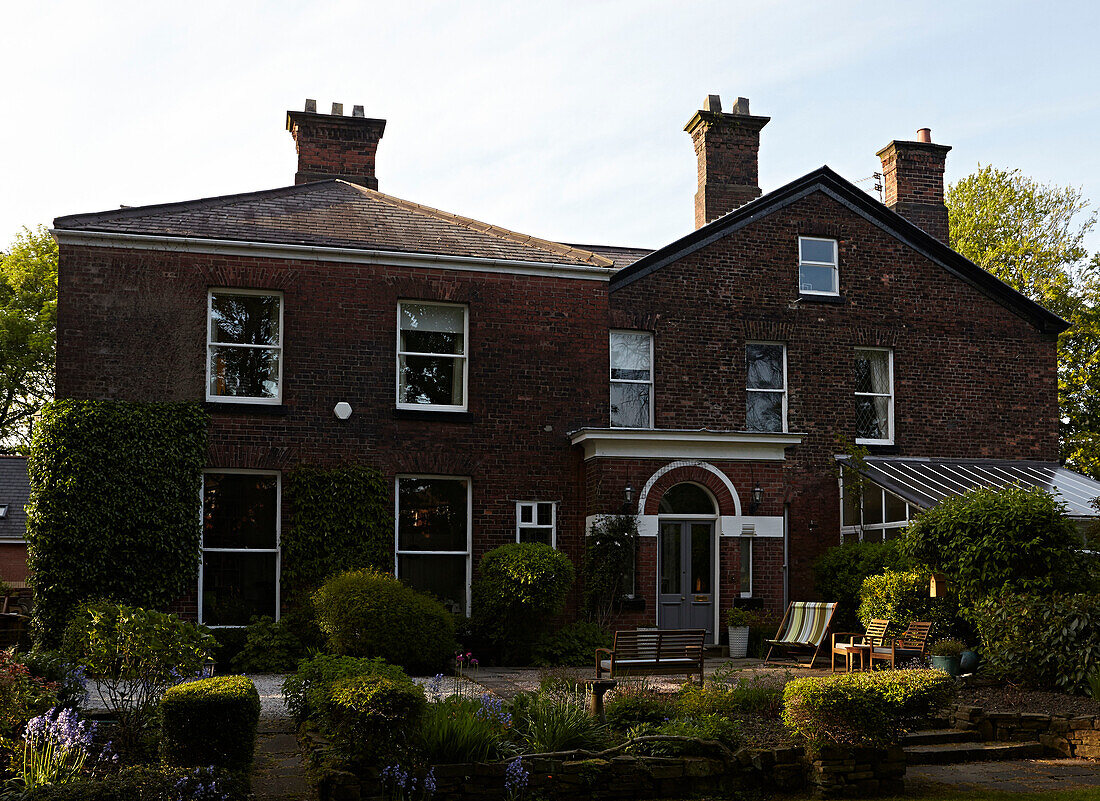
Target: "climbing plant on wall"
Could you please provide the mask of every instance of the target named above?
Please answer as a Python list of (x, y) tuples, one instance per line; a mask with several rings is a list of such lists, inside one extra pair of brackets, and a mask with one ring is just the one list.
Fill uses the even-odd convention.
[(284, 595), (291, 603), (301, 603), (303, 597), (333, 575), (349, 570), (370, 568), (393, 572), (393, 540), (392, 489), (378, 470), (365, 466), (348, 465), (329, 469), (310, 466), (299, 467), (289, 472), (286, 484), (292, 525), (284, 529), (282, 544), (283, 554), (282, 578)]
[(34, 624), (38, 640), (55, 645), (70, 614), (83, 601), (102, 598), (134, 606), (163, 608), (196, 588), (200, 537), (199, 493), (206, 454), (208, 417), (200, 405), (192, 403), (148, 403), (60, 400), (45, 405), (35, 426), (28, 463), (31, 485), (26, 540), (35, 598)]

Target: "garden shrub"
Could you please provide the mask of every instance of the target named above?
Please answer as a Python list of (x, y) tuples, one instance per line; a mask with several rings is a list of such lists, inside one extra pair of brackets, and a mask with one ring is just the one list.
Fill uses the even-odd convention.
[(407, 681), (409, 676), (398, 666), (389, 664), (380, 658), (364, 658), (328, 655), (320, 655), (300, 661), (296, 671), (285, 678), (282, 689), (288, 711), (299, 724), (309, 719), (320, 722), (325, 702), (332, 686), (341, 679), (363, 676), (383, 676), (398, 681)]
[(451, 696), (427, 705), (422, 719), (417, 742), (418, 747), (428, 764), (464, 763), (493, 761), (504, 756), (507, 751), (506, 737), (512, 722), (511, 714), (505, 709), (501, 699), (487, 693), (478, 698)]
[(286, 490), (288, 503), (293, 513), (291, 526), (283, 532), (281, 542), (283, 553), (282, 585), (291, 605), (323, 584), (329, 578), (343, 572), (369, 568), (385, 570), (393, 567), (393, 523), (392, 486), (378, 470), (366, 466), (347, 465), (331, 469), (301, 465), (286, 474)]
[(1048, 596), (1027, 596), (1006, 592), (998, 597), (988, 597), (974, 604), (967, 613), (980, 634), (985, 671), (1014, 683), (1071, 693), (1087, 694), (1089, 690), (1088, 674), (1100, 667), (1100, 594), (1059, 594)]
[(703, 684), (687, 683), (680, 688), (677, 695), (677, 706), (680, 716), (697, 717), (714, 714), (727, 717), (733, 717), (746, 713), (759, 714), (777, 718), (781, 709), (784, 686), (790, 675), (782, 677), (754, 674), (743, 676), (731, 672), (706, 679)]
[(164, 608), (196, 587), (201, 524), (196, 508), (207, 447), (208, 416), (199, 404), (61, 400), (46, 404), (35, 424), (28, 465), (31, 488), (27, 522), (28, 564), (35, 593), (33, 623), (38, 642), (56, 646), (68, 618), (81, 602), (102, 598), (141, 607)]
[(591, 527), (586, 538), (583, 566), (584, 592), (584, 607), (587, 614), (602, 627), (606, 628), (610, 623), (616, 607), (623, 597), (628, 582), (633, 575), (637, 532), (637, 519), (631, 515), (606, 515), (598, 519)]
[(64, 653), (85, 667), (89, 676), (96, 679), (100, 699), (118, 722), (116, 748), (123, 756), (138, 757), (148, 748), (154, 725), (156, 705), (167, 688), (181, 681), (200, 676), (215, 646), (214, 638), (206, 630), (173, 615), (105, 602), (82, 605), (65, 630)]
[(284, 621), (276, 622), (270, 616), (254, 617), (246, 628), (243, 644), (237, 654), (232, 657), (230, 664), (233, 671), (239, 673), (284, 673), (294, 669), (299, 660), (305, 656), (306, 648), (295, 632)]
[(167, 689), (161, 702), (161, 756), (165, 764), (182, 767), (214, 766), (239, 771), (249, 771), (252, 762), (260, 710), (259, 694), (252, 681), (242, 676), (220, 676), (181, 684)]
[(657, 735), (688, 738), (688, 741), (661, 741), (637, 743), (627, 747), (630, 753), (659, 756), (714, 754), (712, 749), (697, 741), (706, 740), (717, 741), (732, 750), (739, 746), (741, 738), (741, 726), (739, 722), (717, 714), (702, 714), (702, 715), (672, 718), (656, 724), (641, 724), (630, 729), (626, 735), (629, 739)]
[(455, 650), (454, 617), (441, 603), (408, 587), (390, 575), (367, 570), (348, 571), (329, 580), (312, 596), (320, 628), (327, 638), (329, 648), (337, 654), (361, 657), (379, 657), (415, 672), (436, 672), (447, 665)]
[(596, 623), (580, 621), (566, 625), (554, 632), (545, 634), (535, 643), (532, 653), (532, 662), (537, 666), (580, 666), (591, 667), (595, 661), (595, 649), (600, 648), (610, 648), (612, 644), (612, 635)]
[(881, 747), (898, 741), (906, 725), (914, 720), (930, 716), (954, 697), (955, 681), (944, 672), (932, 670), (893, 670), (795, 679), (787, 683), (784, 693), (783, 722), (796, 734), (803, 738), (813, 749), (828, 745)]
[(899, 570), (904, 568), (904, 560), (894, 539), (881, 543), (864, 542), (841, 545), (827, 549), (813, 564), (814, 586), (818, 597), (837, 604), (833, 620), (833, 629), (840, 631), (855, 630), (859, 621), (857, 610), (860, 604), (860, 593), (863, 582), (867, 577), (881, 574), (888, 570)]
[(657, 724), (676, 715), (676, 700), (674, 696), (655, 691), (643, 683), (632, 682), (619, 684), (605, 699), (605, 715), (611, 728), (618, 731), (625, 731), (640, 724)]
[[(244, 801), (248, 796), (246, 776), (206, 767), (187, 771), (177, 770), (160, 770), (148, 767), (126, 768), (117, 774), (101, 778), (86, 778), (63, 784), (53, 784), (37, 788), (20, 797), (20, 801), (169, 801), (218, 799), (222, 801)], [(215, 783), (217, 790), (212, 792), (211, 785)]]
[(561, 612), (574, 578), (574, 570), (571, 562), (562, 552), (542, 543), (515, 543), (498, 547), (486, 553), (480, 561), (477, 578), (473, 586), (473, 613), (477, 627), (499, 648), (503, 659), (526, 661), (532, 644), (553, 617)]
[(348, 763), (360, 766), (378, 764), (399, 754), (418, 729), (426, 706), (425, 691), (407, 678), (398, 679), (378, 674), (340, 678), (332, 685), (325, 699), (323, 710), (324, 724), (322, 728), (332, 739), (337, 750)]
[(858, 616), (864, 628), (873, 619), (886, 619), (890, 621), (888, 632), (891, 636), (900, 635), (912, 621), (928, 621), (933, 623), (933, 633), (937, 636), (942, 636), (955, 629), (955, 622), (958, 611), (956, 598), (953, 594), (945, 598), (930, 598), (929, 593), (929, 575), (914, 571), (888, 571), (881, 574), (867, 577), (862, 584)]
[(47, 711), (56, 704), (57, 685), (41, 677), (33, 675), (30, 670), (8, 651), (0, 651), (0, 774), (21, 761), (22, 748), (18, 740), (27, 721)]
[(1081, 548), (1081, 538), (1061, 502), (1042, 490), (1010, 486), (996, 490), (981, 488), (942, 501), (936, 506), (921, 512), (909, 525), (898, 542), (903, 554), (915, 564), (946, 574), (962, 609), (987, 596), (1007, 591), (1019, 594), (1044, 594), (1088, 590), (1089, 568), (1076, 549)]
[(54, 651), (34, 649), (30, 651), (15, 654), (14, 658), (27, 667), (31, 675), (54, 685), (56, 689), (56, 702), (58, 706), (69, 708), (80, 709), (86, 704), (88, 697), (87, 684), (84, 667), (59, 651)]

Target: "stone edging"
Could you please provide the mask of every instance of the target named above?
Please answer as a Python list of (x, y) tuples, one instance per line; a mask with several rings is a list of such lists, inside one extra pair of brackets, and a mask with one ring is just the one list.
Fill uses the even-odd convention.
[(949, 710), (947, 717), (948, 723), (957, 729), (977, 731), (984, 741), (1024, 742), (1038, 741), (1046, 748), (1066, 757), (1088, 759), (1100, 759), (1100, 716), (1071, 716), (1008, 712), (987, 712), (980, 706), (956, 705)]

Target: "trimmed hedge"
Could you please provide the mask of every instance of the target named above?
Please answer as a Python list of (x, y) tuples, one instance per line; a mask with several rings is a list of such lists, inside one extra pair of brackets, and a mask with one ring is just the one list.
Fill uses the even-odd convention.
[(562, 552), (542, 543), (506, 544), (489, 551), (482, 557), (472, 590), (473, 612), (476, 628), (500, 649), (502, 658), (508, 661), (527, 661), (532, 644), (555, 616), (561, 612), (575, 575), (572, 563)]
[(285, 678), (282, 688), (287, 708), (293, 718), (300, 724), (311, 718), (314, 722), (321, 722), (325, 701), (333, 685), (343, 679), (364, 676), (383, 676), (400, 682), (409, 680), (407, 674), (398, 666), (389, 664), (380, 658), (360, 658), (347, 656), (320, 655), (300, 661), (296, 671)]
[(862, 583), (858, 616), (864, 628), (873, 618), (890, 620), (889, 635), (899, 636), (912, 621), (929, 621), (933, 623), (933, 632), (938, 638), (955, 632), (958, 611), (957, 598), (954, 594), (944, 598), (930, 598), (929, 593), (929, 574), (913, 571), (898, 571), (888, 570), (881, 574), (867, 577)]
[(786, 685), (783, 696), (783, 722), (814, 749), (830, 745), (879, 747), (898, 742), (906, 724), (912, 720), (929, 716), (952, 699), (955, 693), (954, 680), (944, 672), (932, 670), (894, 670), (794, 679)]
[(251, 769), (260, 710), (259, 694), (252, 681), (244, 676), (225, 676), (198, 680), (168, 688), (161, 702), (161, 757), (166, 764), (184, 767), (216, 766), (231, 770), (246, 771)]
[(344, 571), (368, 568), (384, 570), (393, 565), (393, 547), (392, 486), (378, 470), (365, 466), (348, 465), (332, 469), (309, 466), (298, 467), (287, 474), (286, 493), (293, 516), (292, 525), (282, 535), (283, 560), (282, 583), (286, 597), (292, 601), (315, 590), (329, 578)]
[(418, 729), (427, 704), (424, 690), (407, 678), (402, 679), (381, 675), (361, 675), (338, 679), (331, 687), (324, 702), (323, 729), (331, 736), (336, 747), (348, 762), (356, 764), (376, 764), (386, 759), (397, 756)]
[(439, 602), (408, 587), (390, 575), (367, 570), (346, 572), (329, 580), (312, 597), (321, 631), (326, 635), (330, 650), (341, 655), (364, 657), (379, 657), (412, 671), (436, 672), (447, 666), (455, 651), (454, 619), (450, 612)]
[(134, 606), (163, 609), (196, 586), (201, 524), (196, 509), (207, 446), (208, 415), (198, 404), (60, 400), (46, 404), (35, 427), (28, 464), (31, 487), (27, 524), (28, 562), (35, 593), (34, 626), (39, 643), (55, 647), (68, 618), (80, 602), (103, 598)]
[(613, 640), (612, 634), (595, 622), (578, 621), (567, 625), (552, 633), (546, 633), (535, 643), (532, 654), (532, 661), (535, 666), (545, 667), (562, 666), (574, 666), (591, 667), (595, 660), (595, 649), (600, 648), (611, 648)]
[(1041, 597), (1005, 593), (999, 597), (987, 598), (971, 607), (968, 614), (980, 634), (986, 670), (996, 676), (1021, 684), (1085, 695), (1089, 694), (1089, 675), (1100, 668), (1100, 594), (1076, 594)]

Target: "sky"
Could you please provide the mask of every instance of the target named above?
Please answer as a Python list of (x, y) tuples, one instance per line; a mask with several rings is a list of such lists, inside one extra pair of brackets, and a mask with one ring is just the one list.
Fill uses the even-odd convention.
[[(313, 97), (323, 112), (335, 101), (388, 121), (376, 162), (380, 191), (534, 235), (565, 242), (657, 247), (691, 231), (696, 180), (695, 152), (683, 127), (709, 94), (720, 94), (727, 110), (737, 96), (749, 97), (752, 113), (773, 118), (761, 135), (760, 180), (765, 193), (826, 163), (852, 182), (881, 169), (875, 153), (893, 139), (915, 139), (917, 128), (931, 127), (933, 142), (951, 145), (946, 176), (950, 183), (986, 164), (1020, 170), (1039, 181), (1076, 186), (1100, 206), (1100, 52), (1100, 3), (984, 2), (616, 2), (481, 2), (258, 1), (101, 3), (41, 1), (3, 4), (0, 14), (0, 73), (5, 77), (0, 126), (0, 249), (25, 225), (49, 224), (56, 216), (272, 188), (292, 184), (297, 160), (284, 115)], [(1087, 240), (1091, 251), (1100, 250), (1100, 231)]]

